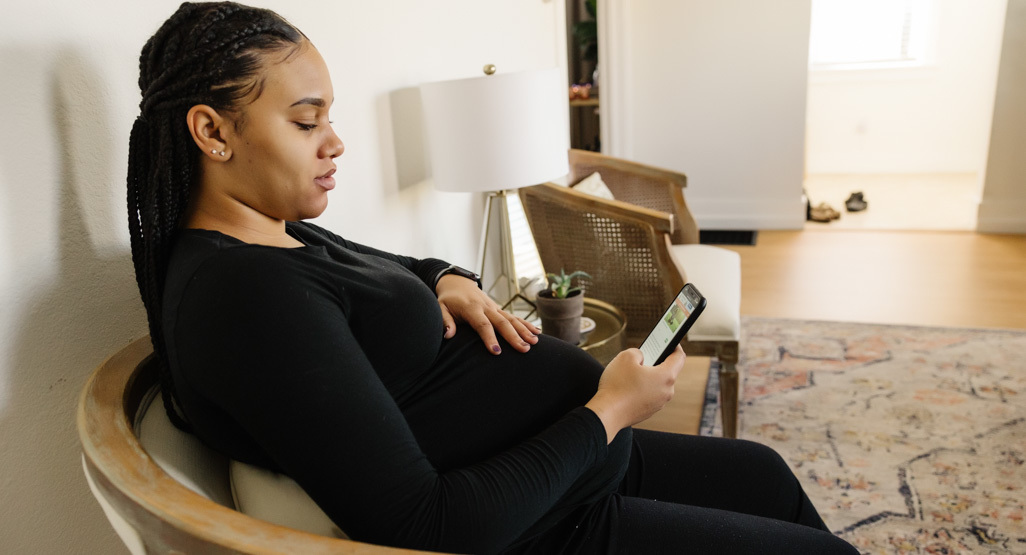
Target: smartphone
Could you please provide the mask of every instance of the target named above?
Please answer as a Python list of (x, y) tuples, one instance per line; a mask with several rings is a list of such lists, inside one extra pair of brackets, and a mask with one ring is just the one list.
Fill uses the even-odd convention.
[(648, 336), (642, 344), (640, 348), (644, 356), (644, 365), (651, 366), (657, 365), (664, 361), (674, 350), (705, 308), (707, 301), (692, 283), (687, 283), (678, 293)]

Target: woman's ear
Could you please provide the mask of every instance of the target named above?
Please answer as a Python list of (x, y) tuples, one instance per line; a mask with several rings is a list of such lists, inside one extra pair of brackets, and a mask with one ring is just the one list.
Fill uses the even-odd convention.
[(187, 114), (187, 124), (194, 141), (204, 155), (212, 160), (223, 161), (230, 158), (231, 153), (224, 135), (228, 121), (224, 118), (212, 107), (203, 104), (193, 106)]

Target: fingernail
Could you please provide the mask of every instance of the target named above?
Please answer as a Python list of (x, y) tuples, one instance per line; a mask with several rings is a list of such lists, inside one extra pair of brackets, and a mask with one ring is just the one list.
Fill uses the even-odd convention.
[(529, 343), (525, 342), (527, 341), (522, 341), (521, 344), (523, 346), (529, 346)]
[(493, 345), (492, 347), (492, 351), (497, 354), (501, 353), (501, 349), (499, 345)]

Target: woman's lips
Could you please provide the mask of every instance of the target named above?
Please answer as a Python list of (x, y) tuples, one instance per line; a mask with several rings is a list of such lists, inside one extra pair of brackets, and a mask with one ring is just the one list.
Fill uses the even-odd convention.
[(327, 191), (334, 189), (336, 184), (334, 178), (332, 177), (336, 170), (334, 168), (325, 174), (319, 177), (315, 178), (315, 183)]

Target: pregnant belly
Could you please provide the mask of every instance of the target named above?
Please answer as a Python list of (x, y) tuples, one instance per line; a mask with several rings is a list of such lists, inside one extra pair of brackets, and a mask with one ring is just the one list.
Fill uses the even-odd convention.
[(513, 446), (543, 430), (571, 410), (586, 403), (596, 390), (603, 367), (581, 349), (543, 335), (528, 353), (519, 353), (500, 339), (503, 353), (497, 356), (489, 353), (477, 334), (469, 328), (460, 325), (454, 338), (444, 340), (437, 359), (431, 369), (400, 391), (392, 391), (422, 449), (440, 471), (475, 463)]

